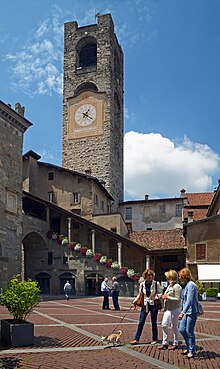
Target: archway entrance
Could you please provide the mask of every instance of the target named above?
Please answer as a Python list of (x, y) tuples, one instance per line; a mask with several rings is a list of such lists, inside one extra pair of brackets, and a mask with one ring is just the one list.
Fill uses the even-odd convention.
[(134, 284), (133, 280), (127, 277), (119, 277), (118, 280), (118, 282), (120, 286), (120, 296), (134, 296)]
[(35, 277), (36, 282), (37, 281), (39, 286), (41, 290), (40, 294), (50, 294), (50, 280), (51, 276), (47, 273), (43, 272), (39, 272)]
[(101, 296), (101, 284), (104, 278), (103, 276), (97, 273), (93, 273), (86, 276), (85, 281), (85, 292), (86, 296)]
[(67, 281), (71, 284), (72, 288), (70, 292), (70, 295), (74, 295), (76, 294), (75, 283), (75, 278), (76, 278), (74, 274), (69, 272), (64, 272), (66, 273), (62, 273), (59, 277), (60, 281), (60, 293), (61, 295), (64, 294), (64, 286)]
[(48, 253), (47, 246), (44, 240), (41, 235), (36, 232), (30, 232), (29, 234), (24, 237), (22, 244), (23, 244), (23, 248), (22, 253), (23, 253), (22, 274), (23, 274), (25, 279), (32, 278), (30, 279), (35, 279), (35, 277), (36, 273), (41, 271), (43, 272), (48, 267), (47, 258)]

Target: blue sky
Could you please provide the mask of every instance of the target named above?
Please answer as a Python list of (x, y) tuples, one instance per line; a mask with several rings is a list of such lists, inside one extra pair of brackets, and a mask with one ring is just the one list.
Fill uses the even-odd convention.
[(99, 0), (95, 1), (85, 0), (58, 1), (44, 0), (32, 1), (26, 0), (14, 1), (1, 2), (0, 23), (0, 72), (1, 90), (0, 99), (13, 105), (18, 101), (26, 107), (25, 115), (34, 125), (26, 132), (24, 140), (24, 152), (31, 149), (43, 156), (41, 160), (61, 165), (62, 98), (63, 44), (63, 23), (77, 19), (79, 26), (95, 23), (95, 12), (111, 13), (115, 24), (115, 31), (124, 52), (125, 66), (125, 199), (141, 199), (146, 193), (153, 197), (169, 197), (177, 196), (183, 187), (189, 192), (212, 191), (217, 185), (217, 180), (220, 176), (220, 152), (219, 148), (220, 122), (220, 0)]

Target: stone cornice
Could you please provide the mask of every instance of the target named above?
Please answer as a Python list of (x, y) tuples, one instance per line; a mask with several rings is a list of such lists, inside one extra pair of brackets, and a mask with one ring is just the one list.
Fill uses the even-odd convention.
[(4, 103), (0, 100), (0, 117), (5, 121), (21, 132), (23, 133), (33, 124), (25, 118), (23, 117), (15, 111), (9, 106)]

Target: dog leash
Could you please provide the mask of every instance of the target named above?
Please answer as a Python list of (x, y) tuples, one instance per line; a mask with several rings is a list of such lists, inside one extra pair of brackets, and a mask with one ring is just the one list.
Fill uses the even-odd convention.
[(133, 305), (131, 305), (131, 307), (127, 310), (125, 314), (122, 318), (120, 322), (118, 323), (114, 329), (111, 334), (113, 334), (116, 330), (118, 327), (122, 322), (131, 309), (132, 309)]

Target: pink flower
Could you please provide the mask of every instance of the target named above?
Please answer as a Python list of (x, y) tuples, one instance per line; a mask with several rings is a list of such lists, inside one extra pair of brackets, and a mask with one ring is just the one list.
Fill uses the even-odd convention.
[(107, 268), (108, 267), (111, 267), (112, 261), (112, 259), (108, 259), (105, 264)]
[(80, 250), (80, 253), (83, 255), (85, 255), (87, 250), (87, 247), (83, 246)]
[(101, 254), (99, 253), (97, 253), (93, 255), (93, 259), (98, 262), (100, 260), (101, 256)]
[(74, 250), (75, 246), (76, 246), (76, 242), (71, 242), (71, 244), (70, 242), (68, 246), (70, 250)]
[(128, 268), (127, 267), (123, 267), (120, 269), (120, 273), (123, 274), (127, 274)]

